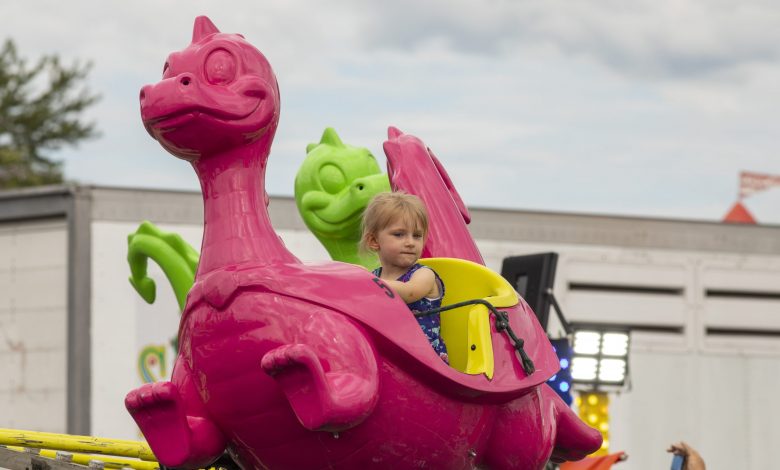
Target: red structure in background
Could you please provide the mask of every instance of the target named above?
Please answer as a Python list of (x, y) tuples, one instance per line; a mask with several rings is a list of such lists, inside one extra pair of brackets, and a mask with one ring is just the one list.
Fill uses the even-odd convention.
[(741, 171), (740, 176), (738, 200), (724, 217), (723, 222), (728, 223), (757, 224), (756, 220), (753, 216), (742, 203), (743, 199), (757, 193), (771, 188), (776, 186), (780, 187), (780, 176)]
[(565, 462), (560, 465), (560, 470), (610, 470), (614, 465), (627, 459), (627, 455), (623, 451), (599, 457), (589, 457), (577, 462)]
[(757, 224), (757, 222), (753, 216), (741, 202), (737, 201), (723, 218), (723, 222), (729, 223), (746, 224)]

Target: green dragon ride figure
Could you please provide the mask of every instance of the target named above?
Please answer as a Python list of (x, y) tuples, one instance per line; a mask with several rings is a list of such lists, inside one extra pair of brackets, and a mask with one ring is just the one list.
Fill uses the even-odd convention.
[(368, 149), (344, 144), (333, 128), (326, 128), (318, 145), (313, 143), (307, 146), (307, 155), (295, 179), (295, 198), (299, 212), (309, 230), (319, 239), (333, 260), (356, 264), (372, 269), (379, 265), (376, 256), (370, 253), (359, 253), (358, 242), (361, 234), (360, 225), (364, 209), (373, 196), (381, 192), (391, 191), (387, 175), (382, 173), (375, 158)]
[[(187, 295), (193, 284), (199, 258), (198, 252), (193, 248), (179, 235), (162, 231), (149, 221), (143, 221), (135, 233), (128, 235), (128, 251), (127, 258), (131, 273), (129, 280), (131, 284), (142, 298), (149, 304), (154, 303), (156, 296), (156, 286), (154, 280), (147, 275), (148, 259), (155, 261), (161, 268), (172, 286), (179, 308), (179, 314), (183, 310)], [(139, 369), (145, 381), (148, 374), (144, 372), (143, 366), (148, 358), (148, 347), (139, 355)], [(170, 342), (175, 352), (179, 349), (175, 335)], [(161, 357), (162, 372), (164, 376), (164, 357)]]
[(193, 248), (178, 234), (163, 232), (149, 221), (144, 221), (139, 227), (135, 233), (128, 235), (128, 253), (127, 258), (131, 273), (129, 280), (141, 297), (148, 303), (153, 303), (156, 297), (156, 288), (154, 280), (147, 275), (148, 258), (154, 260), (161, 268), (170, 282), (176, 296), (180, 311), (184, 308), (187, 294), (192, 286), (199, 258), (198, 252)]

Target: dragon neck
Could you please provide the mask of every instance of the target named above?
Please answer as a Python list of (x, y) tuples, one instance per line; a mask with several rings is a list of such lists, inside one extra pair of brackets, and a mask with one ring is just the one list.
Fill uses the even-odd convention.
[(273, 229), (267, 209), (268, 197), (264, 188), (265, 172), (271, 141), (262, 138), (257, 141), (222, 153), (202, 157), (193, 164), (200, 180), (204, 204), (204, 233), (201, 250), (201, 256), (196, 277), (219, 268), (250, 261), (268, 264), (295, 263), (299, 262), (286, 248)]

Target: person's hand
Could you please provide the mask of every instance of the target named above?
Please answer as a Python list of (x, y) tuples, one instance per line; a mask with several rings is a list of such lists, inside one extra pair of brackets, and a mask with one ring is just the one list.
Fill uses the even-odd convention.
[(693, 448), (682, 440), (681, 442), (671, 444), (667, 451), (668, 452), (685, 457), (685, 463), (682, 470), (706, 470), (705, 464), (700, 454)]

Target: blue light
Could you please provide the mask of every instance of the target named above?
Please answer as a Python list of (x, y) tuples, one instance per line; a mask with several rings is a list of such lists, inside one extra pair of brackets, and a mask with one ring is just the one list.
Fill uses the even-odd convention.
[(572, 351), (567, 338), (550, 339), (554, 347), (559, 362), (560, 368), (556, 375), (550, 379), (548, 383), (554, 392), (558, 394), (567, 405), (571, 406), (573, 399), (571, 395), (572, 386), (571, 385), (571, 361)]

